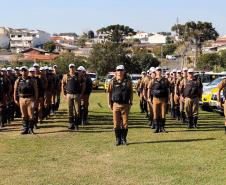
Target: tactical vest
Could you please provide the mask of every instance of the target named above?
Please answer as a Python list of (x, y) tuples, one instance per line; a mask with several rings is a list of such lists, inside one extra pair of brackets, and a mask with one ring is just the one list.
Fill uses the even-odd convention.
[(153, 83), (151, 94), (153, 97), (160, 98), (167, 97), (168, 95), (168, 89), (167, 84), (166, 84), (164, 79), (162, 78), (161, 80), (160, 80), (155, 79), (154, 81), (154, 85)]
[(90, 94), (92, 91), (92, 82), (91, 78), (87, 76), (86, 79), (86, 84), (85, 93), (83, 94)]
[(199, 93), (199, 82), (196, 80), (191, 80), (187, 81), (187, 82), (184, 89), (184, 97), (193, 98), (198, 97)]
[(80, 82), (78, 78), (78, 75), (76, 75), (72, 76), (68, 74), (67, 77), (67, 82), (65, 88), (67, 94), (80, 94), (81, 92), (81, 87)]
[(45, 89), (44, 88), (44, 84), (42, 79), (38, 77), (35, 77), (35, 78), (37, 81), (38, 92), (38, 96), (39, 98), (44, 97), (44, 93)]
[(29, 97), (35, 96), (34, 95), (34, 88), (33, 86), (31, 77), (29, 77), (25, 79), (21, 78), (19, 78), (18, 91), (19, 95), (25, 95)]
[(131, 98), (131, 94), (130, 90), (131, 92), (129, 85), (129, 81), (126, 79), (124, 79), (120, 84), (114, 77), (113, 81), (112, 92), (112, 96), (111, 98), (113, 102), (121, 104), (129, 104), (130, 98)]

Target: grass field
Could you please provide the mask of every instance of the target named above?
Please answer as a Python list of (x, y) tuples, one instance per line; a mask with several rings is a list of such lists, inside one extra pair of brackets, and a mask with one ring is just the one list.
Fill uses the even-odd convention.
[(159, 184), (164, 185), (226, 185), (226, 136), (223, 129), (223, 118), (215, 113), (201, 112), (200, 117), (200, 129), (188, 130), (185, 126), (170, 118), (167, 119), (167, 130), (170, 132), (166, 134), (154, 134), (152, 130), (148, 127), (144, 115), (139, 113), (138, 98), (136, 97), (130, 115), (128, 139), (129, 146), (114, 147), (115, 140), (113, 131), (112, 116), (107, 107), (107, 98), (105, 93), (101, 92), (96, 92), (91, 95), (90, 106), (90, 122), (89, 126), (81, 127), (79, 132), (68, 132), (67, 127), (67, 119), (66, 106), (65, 101), (61, 106), (60, 111), (44, 123), (40, 129), (35, 131), (35, 135), (20, 136), (20, 131), (21, 125), (18, 121), (0, 131), (0, 185), (15, 185), (96, 185), (155, 185)]

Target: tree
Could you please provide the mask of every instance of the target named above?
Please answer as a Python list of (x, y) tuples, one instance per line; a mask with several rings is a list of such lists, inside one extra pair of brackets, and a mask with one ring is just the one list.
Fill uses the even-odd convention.
[(175, 51), (177, 49), (177, 45), (175, 44), (168, 44), (164, 45), (160, 45), (156, 46), (153, 48), (153, 52), (156, 56), (165, 58), (167, 54), (168, 55), (172, 55)]
[(90, 69), (94, 71), (94, 72), (98, 72), (99, 75), (106, 75), (108, 72), (113, 71), (114, 71), (116, 66), (120, 64), (126, 64), (128, 59), (126, 50), (125, 49), (122, 45), (110, 42), (105, 42), (107, 43), (99, 44), (95, 44), (93, 47), (93, 51), (92, 51), (88, 61), (90, 66)]
[(131, 58), (131, 62), (130, 63), (128, 67), (127, 65), (128, 70), (132, 72), (133, 73), (140, 73), (145, 70), (146, 72), (151, 67), (155, 67), (159, 66), (160, 63), (157, 58), (153, 57), (154, 56), (150, 53), (149, 53), (147, 49), (139, 48), (135, 50)]
[(76, 43), (77, 45), (78, 46), (82, 48), (86, 46), (86, 42), (89, 40), (85, 37), (82, 37), (78, 39)]
[(108, 34), (108, 40), (114, 42), (119, 43), (123, 41), (124, 37), (130, 35), (134, 35), (136, 32), (131, 28), (127, 26), (116, 24), (118, 25), (112, 25), (102, 28), (98, 30), (97, 31), (98, 34), (102, 33), (107, 34)]
[(87, 34), (89, 39), (93, 39), (95, 35), (93, 31), (91, 29), (90, 32), (89, 30)]
[(51, 53), (55, 50), (56, 46), (54, 42), (50, 41), (52, 42), (48, 42), (43, 45), (44, 50), (45, 50)]
[(70, 63), (74, 63), (76, 67), (77, 69), (77, 67), (82, 65), (83, 66), (86, 68), (90, 67), (89, 66), (87, 62), (86, 63), (86, 58), (82, 57), (75, 56), (73, 53), (69, 52), (67, 53), (65, 53), (56, 58), (53, 63), (58, 65), (58, 69), (63, 73), (67, 73), (68, 71), (68, 67)]
[(224, 66), (224, 63), (221, 61), (223, 61), (221, 57), (218, 53), (207, 53), (209, 54), (204, 54), (199, 57), (197, 61), (197, 67), (202, 70), (216, 70), (216, 69)]
[(196, 63), (198, 55), (198, 50), (201, 56), (202, 52), (202, 50), (201, 49), (204, 42), (208, 40), (216, 40), (216, 39), (219, 35), (218, 33), (212, 25), (212, 23), (208, 22), (204, 22), (198, 21), (197, 23), (193, 21), (189, 22), (188, 22), (183, 25), (179, 24), (175, 25), (172, 27), (172, 31), (175, 31), (179, 36), (181, 38), (185, 41), (187, 41), (196, 46), (196, 53), (195, 57), (196, 57), (194, 64), (194, 67), (196, 67)]
[(126, 45), (109, 42), (107, 42), (103, 44), (98, 44), (94, 45), (93, 50), (90, 57), (89, 58), (89, 63), (90, 69), (94, 71), (94, 72), (98, 72), (99, 75), (106, 75), (109, 71), (114, 71), (116, 66), (122, 64), (125, 66), (127, 72), (132, 73), (141, 73), (142, 70), (146, 70), (153, 66), (154, 67), (159, 65), (159, 61), (155, 58), (146, 49), (134, 49), (134, 51), (128, 50), (129, 49), (125, 46)]

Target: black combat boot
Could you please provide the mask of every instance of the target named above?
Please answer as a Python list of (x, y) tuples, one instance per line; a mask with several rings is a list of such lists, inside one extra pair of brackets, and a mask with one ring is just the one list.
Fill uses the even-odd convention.
[(74, 122), (74, 130), (77, 131), (79, 130), (79, 126), (81, 123), (81, 118), (77, 117), (75, 117)]
[(225, 135), (226, 133), (226, 126), (224, 126), (225, 130)]
[(115, 129), (115, 133), (116, 141), (115, 145), (118, 146), (122, 144), (121, 137), (121, 129)]
[(29, 131), (27, 131), (31, 134), (34, 134), (34, 130), (33, 132), (34, 128), (34, 122), (35, 121), (31, 120), (29, 122)]
[(81, 125), (85, 125), (85, 110), (84, 106), (81, 106), (80, 112), (81, 120)]
[(88, 109), (84, 109), (84, 125), (87, 125), (88, 123)]
[(187, 123), (186, 116), (185, 112), (180, 113), (182, 114), (182, 123), (186, 124)]
[(148, 126), (152, 127), (153, 123), (153, 117), (150, 117), (149, 115)]
[(197, 121), (198, 121), (198, 117), (194, 117), (193, 119), (193, 123), (195, 128), (198, 128)]
[(23, 120), (23, 129), (21, 133), (23, 135), (28, 134), (29, 130), (29, 121), (27, 120)]
[(179, 122), (181, 118), (180, 113), (179, 107), (176, 107), (175, 110), (175, 117)]
[(161, 119), (160, 122), (160, 132), (168, 133), (165, 129), (165, 124), (166, 120), (165, 119)]
[(74, 130), (75, 128), (74, 118), (73, 117), (69, 117), (69, 125), (68, 129), (70, 130)]
[(194, 128), (193, 125), (193, 117), (188, 117), (188, 128)]
[(155, 129), (154, 133), (159, 133), (160, 131), (160, 121), (161, 120), (157, 119), (155, 120), (154, 121), (156, 126), (155, 127), (156, 131)]
[(140, 100), (140, 109), (141, 113), (144, 113), (143, 102), (144, 101)]
[(156, 122), (157, 121), (153, 120), (152, 121), (151, 129), (155, 129), (156, 127)]
[(128, 128), (126, 129), (123, 128), (121, 131), (122, 135), (121, 138), (122, 136), (121, 141), (122, 146), (123, 145), (127, 145), (127, 140)]

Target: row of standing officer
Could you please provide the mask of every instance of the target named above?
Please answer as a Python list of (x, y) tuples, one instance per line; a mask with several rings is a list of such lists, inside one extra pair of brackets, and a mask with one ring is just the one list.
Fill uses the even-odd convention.
[(173, 70), (171, 73), (167, 72), (163, 75), (162, 70), (160, 67), (155, 68), (151, 67), (148, 73), (142, 71), (142, 78), (138, 82), (137, 88), (138, 94), (140, 98), (140, 104), (141, 112), (146, 112), (149, 120), (149, 124), (152, 129), (156, 129), (154, 133), (165, 132), (165, 124), (166, 114), (169, 108), (172, 116), (176, 118), (182, 122), (187, 124), (189, 128), (197, 127), (198, 115), (199, 101), (202, 95), (202, 85), (201, 81), (194, 76), (194, 70), (192, 69), (183, 68), (183, 75), (181, 70)]

